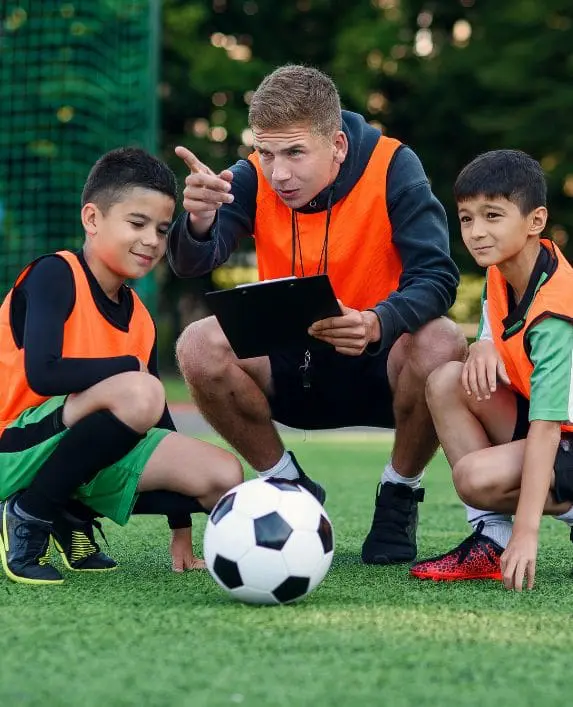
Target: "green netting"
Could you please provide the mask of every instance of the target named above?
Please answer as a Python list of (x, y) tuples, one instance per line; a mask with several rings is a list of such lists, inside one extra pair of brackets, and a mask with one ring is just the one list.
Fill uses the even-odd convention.
[(121, 145), (138, 145), (154, 151), (156, 131), (157, 0), (22, 0), (18, 2), (0, 0), (0, 297), (4, 296), (21, 267), (37, 255), (64, 247), (79, 247), (82, 236), (79, 220), (79, 199), (83, 183), (92, 164), (103, 152)]

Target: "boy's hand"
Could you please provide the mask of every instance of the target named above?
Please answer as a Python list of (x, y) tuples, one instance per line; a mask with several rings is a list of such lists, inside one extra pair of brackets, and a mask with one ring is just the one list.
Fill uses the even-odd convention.
[(309, 335), (333, 345), (338, 353), (353, 356), (358, 356), (362, 354), (369, 343), (380, 340), (381, 334), (379, 320), (376, 314), (369, 310), (362, 312), (345, 306), (339, 299), (338, 301), (342, 314), (338, 316), (329, 318), (315, 322), (308, 330)]
[(504, 384), (509, 385), (510, 381), (503, 361), (492, 341), (488, 340), (474, 342), (469, 349), (469, 354), (462, 371), (462, 386), (468, 395), (475, 395), (478, 401), (490, 399), (492, 393), (496, 391), (498, 377)]
[(513, 589), (518, 592), (522, 591), (524, 579), (527, 578), (527, 589), (531, 590), (534, 585), (538, 539), (537, 533), (532, 531), (514, 533), (500, 560), (503, 582), (506, 589)]
[(192, 542), (192, 533), (190, 528), (172, 529), (172, 536), (170, 544), (170, 550), (172, 558), (172, 568), (174, 572), (181, 573), (186, 570), (201, 569), (206, 568), (205, 561), (194, 556)]
[(183, 207), (188, 212), (194, 231), (198, 234), (205, 234), (214, 222), (216, 212), (222, 204), (231, 202), (235, 199), (230, 192), (233, 173), (229, 170), (223, 170), (218, 176), (207, 166), (200, 161), (191, 151), (182, 146), (176, 146), (175, 152), (185, 163), (191, 173), (185, 178), (185, 187), (183, 193)]

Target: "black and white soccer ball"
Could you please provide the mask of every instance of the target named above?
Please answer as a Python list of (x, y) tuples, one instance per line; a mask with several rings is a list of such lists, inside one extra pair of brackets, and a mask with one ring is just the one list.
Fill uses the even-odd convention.
[(317, 587), (326, 574), (331, 564), (334, 551), (334, 537), (332, 525), (323, 507), (310, 493), (298, 485), (275, 479), (257, 479), (242, 483), (225, 494), (210, 513), (204, 536), (204, 555), (208, 570), (217, 583), (235, 599), (253, 604), (282, 604), (302, 599)]

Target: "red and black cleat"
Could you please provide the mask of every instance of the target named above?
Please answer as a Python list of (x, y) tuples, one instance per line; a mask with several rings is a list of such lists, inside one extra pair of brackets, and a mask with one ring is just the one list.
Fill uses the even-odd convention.
[(420, 579), (430, 579), (436, 581), (452, 581), (482, 579), (502, 580), (500, 558), (504, 551), (502, 547), (481, 532), (484, 526), (483, 522), (480, 522), (475, 532), (454, 549), (442, 555), (416, 563), (410, 568), (410, 575)]

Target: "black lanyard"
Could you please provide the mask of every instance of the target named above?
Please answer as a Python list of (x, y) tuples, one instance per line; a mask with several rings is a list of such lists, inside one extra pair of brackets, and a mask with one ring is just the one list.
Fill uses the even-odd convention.
[[(295, 270), (296, 252), (298, 247), (298, 252), (301, 274), (304, 277), (305, 276), (301, 242), (298, 221), (296, 211), (292, 209), (291, 216), (292, 244), (291, 265), (291, 274), (295, 276)], [(335, 183), (334, 182), (329, 191), (327, 203), (327, 210), (325, 232), (320, 258), (316, 274), (320, 274), (323, 265), (322, 273), (327, 273), (328, 244), (333, 195)]]

